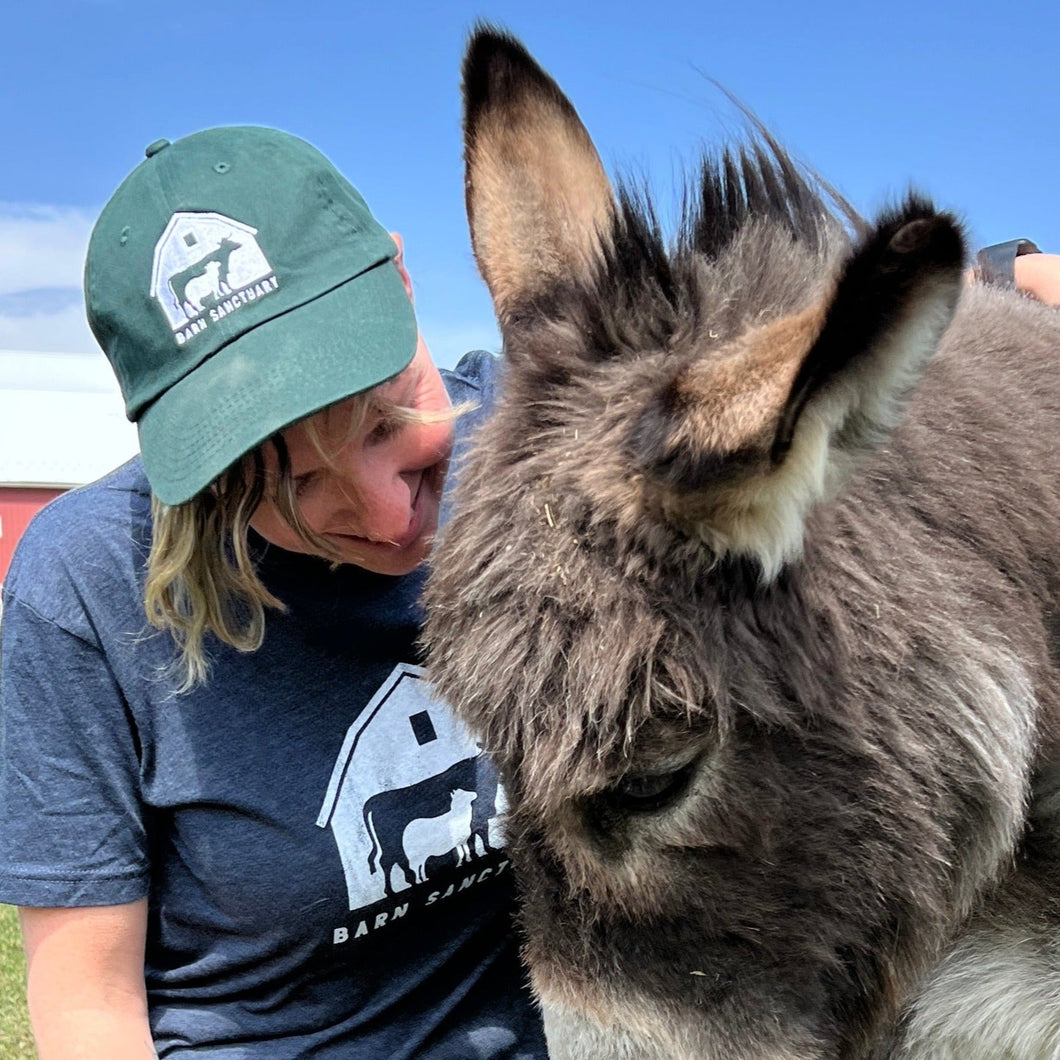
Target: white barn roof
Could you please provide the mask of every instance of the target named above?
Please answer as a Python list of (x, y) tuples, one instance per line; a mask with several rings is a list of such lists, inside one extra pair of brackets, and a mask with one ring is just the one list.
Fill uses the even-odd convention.
[(126, 460), (139, 449), (135, 427), (125, 419), (121, 395), (110, 367), (101, 352), (76, 354), (0, 350), (0, 485), (73, 486), (93, 480)]

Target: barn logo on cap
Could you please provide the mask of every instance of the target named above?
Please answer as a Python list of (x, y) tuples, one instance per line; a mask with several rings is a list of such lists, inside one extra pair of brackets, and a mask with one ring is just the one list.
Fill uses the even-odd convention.
[(208, 330), (211, 324), (278, 289), (279, 281), (257, 242), (257, 229), (221, 214), (180, 212), (173, 215), (155, 247), (150, 293), (160, 306), (169, 322), (176, 343), (181, 346)]

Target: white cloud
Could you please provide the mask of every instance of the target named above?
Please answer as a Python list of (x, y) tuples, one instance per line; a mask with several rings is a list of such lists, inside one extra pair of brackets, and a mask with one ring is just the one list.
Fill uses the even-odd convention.
[(79, 208), (48, 205), (0, 203), (0, 296), (37, 289), (60, 288), (80, 289), (86, 248), (94, 219), (94, 214)]
[(0, 349), (88, 352), (97, 348), (85, 321), (81, 293), (83, 264), (94, 215), (80, 208), (50, 205), (0, 203)]
[(87, 353), (99, 350), (85, 319), (84, 310), (80, 302), (63, 306), (51, 313), (44, 307), (27, 314), (7, 314), (0, 305), (0, 349), (36, 351), (61, 351), (75, 353)]

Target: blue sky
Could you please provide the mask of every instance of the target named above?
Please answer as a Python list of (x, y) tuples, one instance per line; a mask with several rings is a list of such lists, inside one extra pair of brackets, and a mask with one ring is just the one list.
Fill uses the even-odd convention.
[(477, 17), (486, 17), (516, 33), (572, 97), (610, 169), (645, 174), (662, 203), (674, 202), (681, 174), (703, 147), (739, 133), (741, 119), (708, 77), (719, 81), (757, 112), (783, 142), (869, 214), (915, 185), (963, 216), (977, 245), (1023, 235), (1060, 252), (1060, 216), (1056, 204), (1060, 161), (1060, 4), (973, 2), (803, 3), (610, 2), (379, 3), (249, 0), (235, 4), (159, 3), (154, 0), (40, 0), (5, 5), (0, 55), (0, 348), (89, 352), (93, 343), (81, 319), (79, 283), (84, 244), (95, 214), (151, 141), (218, 124), (251, 123), (279, 126), (315, 142), (360, 188), (383, 223), (403, 234), (423, 331), (441, 363), (451, 365), (465, 348), (496, 345), (491, 309), (471, 259), (463, 216), (458, 67), (467, 31)]

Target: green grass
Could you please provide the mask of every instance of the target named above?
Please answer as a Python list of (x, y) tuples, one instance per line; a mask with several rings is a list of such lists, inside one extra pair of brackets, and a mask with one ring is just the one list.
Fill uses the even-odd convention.
[(35, 1056), (25, 1003), (25, 963), (16, 911), (13, 907), (0, 905), (0, 1060), (32, 1060)]

